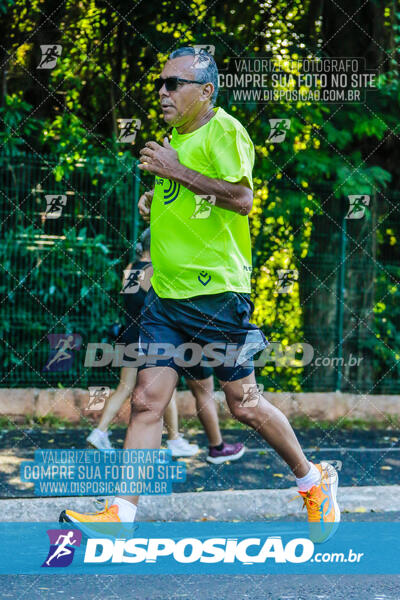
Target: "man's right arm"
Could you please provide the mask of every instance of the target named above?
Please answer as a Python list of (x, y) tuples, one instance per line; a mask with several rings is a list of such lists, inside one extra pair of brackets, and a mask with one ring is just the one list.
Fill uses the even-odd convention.
[(139, 212), (144, 221), (149, 222), (150, 220), (150, 213), (151, 205), (154, 193), (154, 188), (153, 190), (144, 192), (139, 199), (138, 206)]

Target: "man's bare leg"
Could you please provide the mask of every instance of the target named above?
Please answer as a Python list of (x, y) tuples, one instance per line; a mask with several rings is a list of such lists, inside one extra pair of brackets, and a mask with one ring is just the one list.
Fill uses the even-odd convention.
[(178, 412), (177, 408), (176, 399), (176, 390), (174, 390), (170, 401), (165, 410), (164, 417), (164, 422), (166, 427), (169, 440), (175, 440), (179, 438)]
[[(128, 427), (124, 444), (124, 449), (159, 449), (161, 445), (164, 412), (171, 398), (178, 381), (178, 375), (175, 370), (169, 367), (151, 367), (139, 371), (135, 388), (132, 395), (130, 423)], [(138, 505), (139, 496), (123, 496), (123, 499)]]
[(304, 454), (293, 430), (286, 416), (263, 397), (260, 392), (257, 406), (243, 406), (243, 384), (256, 384), (254, 371), (250, 375), (242, 379), (230, 382), (219, 381), (221, 386), (225, 393), (227, 402), (232, 415), (240, 421), (254, 428), (286, 462), (296, 477), (301, 479), (310, 471), (310, 464)]
[(114, 393), (108, 398), (98, 426), (98, 429), (105, 432), (124, 403), (131, 395), (135, 385), (137, 370), (137, 368), (121, 367), (120, 381)]
[(214, 392), (213, 377), (211, 376), (202, 380), (196, 380), (186, 379), (187, 384), (196, 400), (196, 407), (197, 415), (204, 428), (209, 442), (209, 446), (218, 446), (222, 443), (222, 439), (216, 405), (214, 399)]

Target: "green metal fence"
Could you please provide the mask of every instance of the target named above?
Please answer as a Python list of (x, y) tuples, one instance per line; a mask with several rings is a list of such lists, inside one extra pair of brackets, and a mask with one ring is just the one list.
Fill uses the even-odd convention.
[[(2, 373), (0, 386), (69, 386), (84, 387), (93, 382), (116, 384), (119, 374), (118, 369), (87, 369), (83, 368), (85, 348), (88, 341), (110, 341), (108, 330), (111, 324), (120, 320), (122, 308), (120, 300), (121, 271), (132, 258), (139, 225), (137, 211), (140, 176), (135, 160), (125, 156), (101, 161), (78, 163), (70, 173), (60, 179), (55, 168), (58, 163), (54, 157), (36, 157), (25, 153), (13, 159), (2, 155), (0, 162), (2, 236), (0, 246), (0, 281), (2, 297), (0, 312), (2, 335), (1, 355)], [(42, 371), (49, 355), (48, 334), (74, 333), (82, 336), (82, 347), (76, 354), (72, 367), (64, 373)], [(59, 196), (51, 213), (46, 215), (47, 203), (55, 201), (48, 196)], [(57, 217), (57, 208), (61, 214)]]
[[(84, 359), (88, 342), (113, 342), (109, 326), (122, 321), (123, 313), (120, 291), (122, 270), (132, 258), (134, 245), (139, 229), (143, 227), (137, 215), (140, 175), (135, 160), (126, 156), (81, 163), (63, 177), (57, 174), (55, 158), (24, 154), (14, 158), (0, 156), (0, 214), (2, 225), (0, 244), (0, 294), (2, 387), (84, 387), (97, 384), (115, 386), (119, 377), (118, 367), (84, 368)], [(296, 372), (302, 390), (339, 390), (357, 393), (395, 393), (400, 391), (400, 285), (400, 233), (399, 194), (375, 195), (371, 200), (371, 209), (363, 219), (346, 219), (347, 203), (332, 197), (332, 190), (320, 189), (320, 196), (325, 210), (314, 217), (309, 249), (306, 257), (298, 260), (300, 303), (302, 314), (302, 331), (291, 342), (309, 343), (314, 351), (313, 361)], [(77, 334), (82, 340), (81, 350), (76, 350), (71, 368), (65, 372), (46, 372), (44, 368), (49, 356), (49, 334)], [(268, 389), (288, 390), (282, 368), (274, 368), (268, 375), (257, 373)], [(62, 211), (57, 219), (46, 213), (48, 196), (59, 196), (52, 212)], [(285, 331), (285, 323), (280, 323), (281, 331), (264, 331), (270, 340)], [(349, 363), (358, 360), (358, 366)]]
[(341, 200), (333, 198), (330, 189), (320, 193), (325, 212), (314, 217), (308, 256), (299, 262), (299, 285), (302, 310), (304, 340), (314, 347), (313, 361), (303, 369), (301, 377), (303, 390), (336, 390), (353, 393), (398, 393), (400, 389), (400, 250), (398, 241), (400, 237), (400, 195), (394, 191), (389, 194), (375, 194), (370, 197), (369, 206), (359, 218), (348, 218), (349, 206), (347, 197)]

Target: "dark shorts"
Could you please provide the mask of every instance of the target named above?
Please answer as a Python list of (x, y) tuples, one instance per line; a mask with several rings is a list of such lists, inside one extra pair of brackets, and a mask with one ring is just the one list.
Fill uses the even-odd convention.
[(139, 369), (157, 366), (166, 366), (174, 368), (179, 375), (188, 376), (193, 367), (212, 368), (220, 381), (238, 380), (249, 375), (254, 370), (252, 356), (266, 347), (267, 342), (262, 332), (253, 324), (249, 322), (254, 306), (248, 294), (233, 292), (226, 292), (219, 294), (199, 296), (181, 300), (159, 298), (151, 287), (148, 293), (141, 313), (140, 326), (140, 352), (144, 360)]
[(203, 366), (199, 365), (195, 365), (191, 367), (186, 367), (182, 375), (187, 379), (194, 380), (201, 380), (209, 378), (213, 374), (213, 370), (211, 367)]
[(118, 336), (117, 343), (128, 345), (131, 344), (138, 343), (139, 337), (139, 323), (133, 322), (133, 321), (129, 324), (127, 323)]
[[(139, 341), (139, 324), (135, 322), (131, 322), (131, 324), (125, 326), (122, 331), (118, 336), (117, 341), (118, 344), (124, 344), (127, 346), (131, 344), (137, 344)], [(184, 373), (184, 378), (192, 380), (203, 380), (209, 378), (213, 373), (213, 369), (209, 367), (198, 364), (187, 368)], [(125, 367), (129, 363), (136, 364), (138, 358), (125, 355), (123, 357)], [(139, 318), (135, 320), (139, 322)]]

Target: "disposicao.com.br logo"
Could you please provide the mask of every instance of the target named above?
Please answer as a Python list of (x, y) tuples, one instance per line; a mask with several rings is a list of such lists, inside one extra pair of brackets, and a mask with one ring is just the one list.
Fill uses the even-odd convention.
[(262, 564), (266, 563), (283, 564), (287, 563), (296, 564), (311, 562), (322, 563), (360, 563), (364, 554), (356, 552), (350, 548), (347, 553), (343, 552), (318, 552), (314, 554), (314, 544), (309, 538), (294, 538), (284, 544), (281, 536), (270, 536), (265, 539), (253, 537), (243, 539), (220, 537), (201, 539), (193, 537), (184, 538), (177, 541), (170, 538), (137, 538), (112, 540), (105, 538), (92, 538), (88, 540), (84, 558), (84, 563), (105, 563), (109, 561), (113, 563), (156, 563), (160, 560), (170, 559), (175, 563), (186, 564), (195, 563), (222, 564), (233, 563), (245, 565)]
[(277, 563), (301, 563), (309, 561), (314, 553), (314, 543), (308, 538), (295, 538), (284, 544), (280, 536), (268, 536), (264, 542), (261, 538), (246, 538), (241, 540), (223, 537), (203, 539), (192, 537), (183, 538), (177, 541), (170, 538), (137, 538), (112, 540), (105, 538), (90, 538), (87, 542), (84, 559), (84, 563), (104, 563), (110, 561), (114, 563), (154, 563), (166, 557), (172, 558), (175, 562), (183, 564), (194, 563), (233, 563), (237, 561), (244, 564), (264, 563), (269, 559)]
[[(399, 573), (397, 556), (400, 549), (400, 523), (360, 522), (343, 522), (328, 543), (318, 544), (310, 539), (307, 524), (302, 522), (183, 522), (140, 522), (135, 529), (127, 523), (88, 523), (83, 532), (79, 524), (60, 525), (54, 522), (0, 523), (0, 535), (4, 549), (0, 569), (1, 574), (21, 573), (58, 573), (62, 571), (70, 573), (183, 574), (251, 573), (302, 574), (314, 573), (335, 574), (372, 574)], [(21, 554), (21, 539), (30, 541)]]

